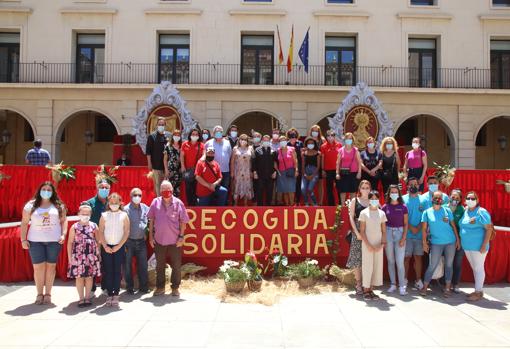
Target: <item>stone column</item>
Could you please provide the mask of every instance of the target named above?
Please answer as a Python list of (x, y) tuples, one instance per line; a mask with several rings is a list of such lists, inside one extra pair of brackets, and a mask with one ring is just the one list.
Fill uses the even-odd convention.
[(53, 100), (38, 100), (37, 105), (36, 114), (34, 118), (35, 124), (35, 133), (34, 135), (35, 139), (41, 139), (43, 144), (43, 148), (49, 151), (51, 155), (51, 162), (55, 163), (60, 161), (60, 153), (56, 146), (56, 135), (57, 131), (54, 127), (53, 120)]
[(213, 126), (220, 125), (225, 129), (230, 125), (224, 125), (223, 122), (222, 109), (222, 105), (221, 101), (206, 101), (206, 105), (205, 124), (202, 124), (201, 127), (209, 129), (212, 133)]
[(459, 109), (459, 121), (458, 142), (457, 146), (458, 150), (458, 156), (457, 167), (461, 169), (475, 169), (476, 165), (476, 148), (474, 136), (474, 127), (473, 120), (477, 120), (477, 114), (469, 106), (461, 107)]

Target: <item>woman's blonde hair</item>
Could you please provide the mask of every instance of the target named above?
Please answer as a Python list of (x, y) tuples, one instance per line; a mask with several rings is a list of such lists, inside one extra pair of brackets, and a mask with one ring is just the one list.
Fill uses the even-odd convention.
[(381, 152), (384, 152), (386, 149), (386, 144), (390, 142), (394, 145), (394, 149), (392, 149), (396, 152), (398, 152), (398, 144), (394, 137), (386, 137), (382, 140), (380, 148)]

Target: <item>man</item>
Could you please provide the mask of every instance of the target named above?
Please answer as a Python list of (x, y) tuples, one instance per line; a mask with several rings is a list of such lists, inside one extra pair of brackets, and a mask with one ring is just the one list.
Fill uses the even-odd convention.
[(335, 206), (335, 194), (334, 185), (336, 181), (336, 164), (339, 152), (341, 145), (336, 139), (336, 134), (333, 130), (329, 130), (326, 132), (327, 138), (327, 142), (323, 143), (320, 147), (322, 165), (323, 173), (323, 178), (326, 178), (326, 188), (328, 200), (328, 206)]
[(253, 176), (256, 181), (257, 185), (256, 193), (258, 206), (270, 206), (272, 202), (274, 180), (276, 177), (276, 152), (271, 149), (271, 140), (269, 135), (264, 135), (262, 138), (262, 145), (255, 150), (255, 154), (252, 163)]
[(230, 186), (230, 161), (232, 152), (232, 148), (229, 141), (223, 138), (223, 128), (219, 125), (214, 127), (213, 132), (213, 139), (209, 140), (206, 144), (206, 149), (213, 147), (215, 152), (214, 160), (219, 164), (222, 176), (221, 186), (229, 190)]
[(164, 177), (164, 163), (163, 165), (164, 150), (166, 143), (165, 129), (166, 125), (166, 121), (164, 118), (160, 117), (157, 122), (157, 127), (156, 131), (152, 133), (148, 136), (146, 148), (146, 153), (148, 165), (148, 170), (153, 172), (154, 189), (156, 196), (160, 195), (159, 191), (161, 182)]
[(238, 127), (235, 125), (231, 125), (229, 129), (229, 133), (227, 137), (232, 149), (236, 146), (237, 141), (238, 137)]
[(149, 243), (154, 249), (156, 257), (156, 284), (157, 288), (154, 292), (154, 296), (165, 294), (165, 286), (166, 280), (165, 276), (166, 260), (168, 254), (171, 260), (171, 295), (177, 297), (180, 295), (179, 288), (181, 281), (181, 272), (182, 248), (184, 241), (184, 235), (186, 224), (190, 221), (185, 206), (181, 200), (173, 196), (173, 189), (172, 184), (168, 181), (164, 180), (161, 184), (160, 189), (161, 196), (155, 198), (152, 202), (148, 212), (149, 224)]
[(197, 182), (196, 192), (199, 206), (226, 206), (228, 195), (228, 190), (221, 185), (222, 179), (222, 173), (219, 165), (215, 160), (215, 147), (209, 146), (206, 150), (206, 154), (205, 158), (198, 161), (195, 171), (195, 174)]
[(276, 128), (274, 128), (272, 132), (271, 147), (273, 151), (277, 152), (280, 147), (280, 144), (279, 139), (281, 135), (280, 129)]
[(131, 202), (123, 208), (128, 215), (130, 226), (129, 237), (125, 244), (126, 254), (125, 273), (126, 287), (128, 294), (134, 294), (134, 286), (132, 272), (132, 258), (136, 257), (138, 279), (139, 281), (139, 292), (144, 294), (150, 292), (148, 284), (148, 266), (147, 262), (146, 231), (148, 220), (147, 215), (149, 210), (148, 206), (141, 202), (142, 198), (142, 191), (138, 188), (133, 188), (130, 193)]
[[(424, 210), (425, 210), (433, 206), (432, 203), (432, 199), (434, 192), (439, 191), (439, 181), (437, 177), (432, 175), (433, 176), (429, 176), (427, 180), (428, 192), (425, 193), (421, 195), (421, 197), (425, 203), (425, 205)], [(448, 204), (449, 202), (449, 198), (447, 194), (443, 193), (442, 194), (443, 204)]]
[(34, 147), (27, 152), (25, 159), (25, 163), (29, 165), (38, 166), (45, 166), (50, 163), (51, 157), (48, 151), (42, 148), (42, 142), (39, 138), (33, 142)]
[(423, 256), (424, 254), (422, 240), (422, 227), (421, 220), (426, 204), (424, 200), (419, 194), (419, 183), (417, 178), (412, 177), (408, 179), (407, 185), (408, 189), (408, 193), (402, 197), (404, 202), (408, 209), (408, 229), (406, 242), (405, 257), (404, 263), (405, 265), (406, 281), (411, 258), (414, 258), (414, 269), (416, 277), (414, 287), (419, 290), (423, 288), (422, 275)]

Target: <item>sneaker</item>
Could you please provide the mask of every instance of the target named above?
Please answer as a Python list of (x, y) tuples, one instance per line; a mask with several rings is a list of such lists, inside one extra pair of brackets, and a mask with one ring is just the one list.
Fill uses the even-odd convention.
[(460, 294), (461, 292), (460, 288), (458, 286), (454, 286), (456, 287), (453, 287), (453, 292), (457, 294)]
[(104, 289), (102, 289), (102, 295), (108, 296), (108, 290)]
[(113, 298), (114, 297), (108, 296), (105, 303), (105, 306), (109, 307), (112, 306), (112, 302)]
[(391, 285), (390, 288), (388, 288), (387, 292), (390, 293), (392, 293), (396, 291), (397, 289), (398, 288), (394, 285)]
[(143, 288), (145, 289), (139, 289), (139, 293), (146, 294), (150, 293), (152, 290), (148, 288)]
[(421, 290), (423, 287), (424, 286), (422, 280), (419, 280), (415, 281), (414, 287), (418, 290)]
[(407, 290), (406, 292), (406, 288), (405, 286), (403, 287), (399, 287), (399, 294), (402, 296), (404, 296), (408, 294)]
[(135, 293), (134, 289), (130, 288), (126, 290), (127, 293), (131, 295), (134, 295)]

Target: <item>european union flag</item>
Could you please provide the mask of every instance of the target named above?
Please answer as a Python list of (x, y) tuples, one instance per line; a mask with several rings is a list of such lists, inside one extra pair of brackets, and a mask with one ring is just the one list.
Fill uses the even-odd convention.
[(309, 62), (309, 29), (308, 29), (305, 37), (299, 51), (299, 56), (304, 66), (306, 74), (307, 72), (308, 74)]

